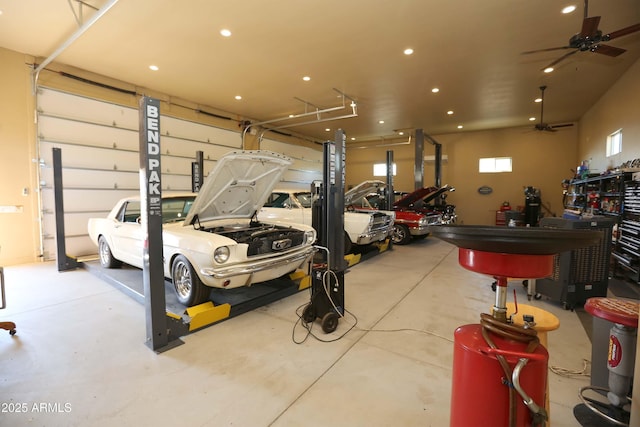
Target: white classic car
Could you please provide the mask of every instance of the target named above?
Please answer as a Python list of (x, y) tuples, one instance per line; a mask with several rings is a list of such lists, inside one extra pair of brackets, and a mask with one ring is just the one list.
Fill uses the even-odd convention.
[[(258, 213), (259, 220), (278, 221), (282, 223), (302, 223), (308, 225), (312, 225), (312, 196), (311, 191), (289, 188), (281, 188), (273, 191)], [(363, 212), (347, 211), (344, 215), (344, 226), (345, 232), (344, 239), (345, 253), (350, 253), (353, 245), (363, 246), (382, 241), (389, 237), (393, 229), (394, 216), (392, 212)]]
[[(215, 167), (206, 179), (199, 193), (178, 194), (162, 197), (163, 232), (163, 261), (164, 275), (172, 280), (179, 301), (188, 306), (200, 304), (209, 298), (211, 287), (230, 289), (275, 279), (304, 266), (313, 255), (316, 233), (312, 227), (302, 224), (282, 224), (256, 220), (256, 214), (291, 162), (288, 158), (274, 153), (262, 151), (233, 152), (218, 160)], [(103, 267), (114, 268), (124, 262), (139, 268), (143, 267), (143, 244), (144, 232), (140, 224), (140, 197), (131, 197), (119, 201), (106, 218), (91, 218), (88, 224), (89, 237), (98, 247), (100, 261)]]

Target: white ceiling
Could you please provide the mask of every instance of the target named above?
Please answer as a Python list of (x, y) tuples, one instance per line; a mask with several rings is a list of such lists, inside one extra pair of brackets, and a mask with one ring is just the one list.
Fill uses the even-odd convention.
[[(528, 119), (534, 115), (539, 121), (540, 105), (533, 102), (541, 85), (549, 86), (545, 94), (545, 123), (575, 122), (640, 56), (640, 32), (607, 43), (628, 50), (617, 58), (582, 51), (561, 62), (552, 74), (543, 74), (540, 69), (568, 51), (553, 51), (524, 55), (520, 52), (567, 45), (570, 37), (580, 31), (584, 12), (583, 0), (249, 0), (121, 0), (58, 56), (56, 61), (170, 95), (227, 112), (230, 117), (262, 121), (344, 105), (334, 88), (356, 100), (358, 117), (289, 128), (322, 141), (334, 137), (324, 128), (344, 128), (348, 136), (361, 140), (392, 137), (395, 130), (422, 128), (428, 134), (459, 132), (457, 125), (464, 125), (462, 131), (533, 125)], [(81, 8), (77, 0), (0, 0), (0, 46), (46, 59), (79, 28), (72, 9), (87, 22), (95, 11), (87, 5), (100, 7), (113, 0), (86, 0)], [(590, 0), (588, 16), (602, 16), (599, 27), (605, 34), (640, 22), (640, 0)], [(325, 118), (352, 113), (348, 98), (344, 110), (320, 115)], [(570, 15), (560, 14), (560, 8), (573, 2), (578, 9)], [(226, 27), (234, 34), (224, 39), (218, 32)], [(406, 57), (402, 51), (411, 46), (415, 54)], [(159, 71), (149, 71), (150, 64), (158, 65)], [(312, 76), (309, 82), (301, 81), (304, 75)], [(440, 93), (433, 94), (431, 88), (440, 87)]]

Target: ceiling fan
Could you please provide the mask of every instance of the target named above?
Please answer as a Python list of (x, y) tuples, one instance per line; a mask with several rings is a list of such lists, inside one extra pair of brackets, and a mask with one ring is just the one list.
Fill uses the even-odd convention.
[(541, 105), (540, 122), (534, 126), (534, 130), (540, 131), (555, 132), (557, 131), (557, 128), (569, 127), (574, 125), (571, 123), (554, 125), (550, 125), (544, 122), (543, 118), (544, 108), (544, 92), (547, 86), (542, 85), (544, 86), (540, 86), (541, 93), (540, 102)]
[(580, 33), (573, 35), (569, 40), (569, 44), (565, 46), (523, 52), (522, 54), (527, 54), (550, 51), (572, 49), (571, 51), (563, 55), (542, 69), (546, 69), (554, 66), (570, 56), (579, 52), (588, 51), (605, 55), (612, 57), (616, 57), (625, 52), (625, 49), (612, 46), (602, 43), (640, 31), (640, 23), (636, 24), (605, 34), (598, 28), (601, 16), (588, 17), (588, 0), (584, 1), (584, 17)]

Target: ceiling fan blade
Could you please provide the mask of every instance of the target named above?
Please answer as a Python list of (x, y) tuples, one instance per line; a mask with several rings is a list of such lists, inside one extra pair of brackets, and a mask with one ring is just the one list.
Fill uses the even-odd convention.
[(601, 18), (600, 16), (596, 16), (592, 17), (586, 17), (583, 21), (582, 28), (580, 34), (580, 38), (592, 38), (597, 35), (598, 30), (598, 26)]
[(625, 52), (627, 51), (624, 49), (608, 45), (602, 44), (598, 44), (600, 45), (593, 46), (590, 51), (597, 53), (606, 55), (612, 57), (616, 57)]
[(553, 51), (560, 50), (570, 49), (573, 47), (569, 46), (561, 46), (563, 47), (558, 47), (543, 49), (534, 50), (530, 51), (521, 52), (521, 54), (529, 54), (543, 52)]
[(634, 25), (615, 31), (614, 31), (604, 36), (603, 35), (603, 40), (611, 40), (620, 37), (625, 36), (632, 33), (640, 31), (640, 23)]
[(554, 61), (543, 68), (541, 69), (544, 70), (548, 68), (554, 66), (568, 57), (580, 51), (578, 50), (577, 49), (567, 53)]
[(570, 127), (573, 126), (573, 123), (569, 123), (565, 124), (551, 125), (550, 127), (553, 129), (566, 127)]

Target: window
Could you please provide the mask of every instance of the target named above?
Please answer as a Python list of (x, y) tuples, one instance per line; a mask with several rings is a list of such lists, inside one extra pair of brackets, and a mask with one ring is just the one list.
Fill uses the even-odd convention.
[(495, 158), (479, 158), (479, 173), (493, 173), (508, 172), (512, 172), (512, 158), (508, 157), (499, 157)]
[[(386, 163), (380, 163), (378, 164), (374, 164), (373, 169), (373, 175), (376, 176), (386, 176), (387, 174), (387, 167)], [(395, 176), (397, 171), (395, 162), (394, 164), (393, 162), (392, 170), (393, 168), (393, 175)]]
[(622, 130), (620, 129), (607, 137), (606, 150), (606, 155), (607, 157), (615, 155), (621, 153), (622, 149)]

